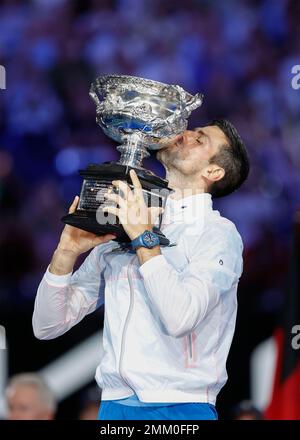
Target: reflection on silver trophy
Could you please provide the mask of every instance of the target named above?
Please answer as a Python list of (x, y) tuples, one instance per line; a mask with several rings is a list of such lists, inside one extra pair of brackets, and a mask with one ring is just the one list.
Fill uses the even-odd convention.
[[(183, 132), (187, 127), (187, 121), (191, 112), (202, 104), (203, 95), (197, 94), (193, 96), (177, 85), (169, 85), (143, 78), (119, 75), (107, 75), (98, 77), (91, 85), (90, 94), (96, 105), (96, 120), (106, 135), (121, 144), (116, 148), (121, 154), (119, 161), (93, 165), (89, 165), (87, 169), (79, 171), (84, 179), (81, 191), (79, 204), (75, 213), (63, 217), (64, 222), (78, 228), (98, 234), (115, 233), (119, 242), (128, 242), (129, 239), (118, 219), (102, 211), (103, 205), (108, 203), (103, 196), (105, 192), (112, 188), (111, 180), (122, 180), (132, 187), (129, 171), (134, 168), (142, 185), (144, 197), (148, 206), (165, 206), (166, 199), (170, 192), (167, 180), (160, 178), (150, 171), (142, 167), (142, 160), (149, 155), (149, 150), (157, 150), (162, 148), (175, 136)], [(162, 245), (164, 241), (164, 234), (157, 230)]]

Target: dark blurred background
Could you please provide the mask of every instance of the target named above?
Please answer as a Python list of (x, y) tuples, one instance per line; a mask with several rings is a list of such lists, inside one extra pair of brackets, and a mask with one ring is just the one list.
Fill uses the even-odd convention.
[[(74, 196), (80, 191), (81, 179), (77, 171), (91, 163), (117, 159), (116, 144), (105, 136), (95, 122), (95, 107), (89, 96), (89, 83), (99, 75), (109, 73), (129, 74), (180, 85), (191, 93), (202, 92), (206, 96), (203, 106), (192, 114), (189, 127), (202, 125), (216, 117), (227, 118), (235, 124), (248, 147), (252, 165), (250, 178), (239, 192), (215, 203), (215, 207), (225, 216), (234, 221), (244, 240), (244, 273), (239, 286), (239, 308), (237, 328), (228, 363), (229, 380), (219, 396), (218, 407), (221, 418), (230, 418), (230, 410), (237, 402), (251, 397), (250, 360), (253, 349), (272, 334), (280, 316), (289, 254), (293, 216), (300, 204), (300, 124), (300, 91), (292, 87), (292, 67), (300, 62), (300, 2), (296, 0), (228, 0), (223, 2), (211, 0), (141, 0), (50, 0), (20, 1), (0, 1), (0, 64), (6, 68), (6, 90), (0, 90), (0, 323), (6, 327), (8, 346), (8, 374), (38, 370), (101, 328), (103, 312), (98, 310), (65, 335), (53, 341), (37, 341), (32, 334), (31, 318), (36, 290), (56, 246), (63, 225), (60, 220)], [(72, 391), (59, 405), (58, 418), (77, 418), (83, 388)], [(145, 160), (145, 166), (163, 176), (163, 170), (154, 157)]]

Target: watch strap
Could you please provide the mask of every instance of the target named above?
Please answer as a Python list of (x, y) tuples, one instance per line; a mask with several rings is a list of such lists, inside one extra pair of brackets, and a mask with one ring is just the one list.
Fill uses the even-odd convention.
[[(144, 232), (137, 237), (131, 241), (131, 245), (133, 249), (136, 249), (138, 247), (144, 247), (150, 249), (154, 247), (159, 244), (159, 238), (155, 232), (147, 230), (144, 231)], [(147, 244), (144, 239), (145, 232), (146, 233), (150, 233), (156, 237), (157, 241), (157, 243), (152, 246), (147, 245)]]

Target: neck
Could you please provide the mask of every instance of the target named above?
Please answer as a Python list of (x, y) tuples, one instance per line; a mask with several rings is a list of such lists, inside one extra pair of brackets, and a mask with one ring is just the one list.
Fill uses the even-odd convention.
[(186, 197), (206, 192), (205, 185), (201, 185), (201, 177), (197, 178), (193, 175), (191, 176), (185, 175), (173, 169), (170, 171), (166, 169), (166, 178), (170, 184), (168, 186), (175, 191), (169, 196), (175, 200), (179, 200)]

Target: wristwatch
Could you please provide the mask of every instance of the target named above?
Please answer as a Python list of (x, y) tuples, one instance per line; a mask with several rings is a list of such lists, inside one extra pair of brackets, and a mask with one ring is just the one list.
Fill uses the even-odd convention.
[(160, 241), (158, 235), (153, 232), (149, 230), (145, 230), (144, 232), (133, 240), (131, 241), (131, 245), (133, 249), (135, 249), (139, 247), (152, 248), (158, 245), (159, 245)]

